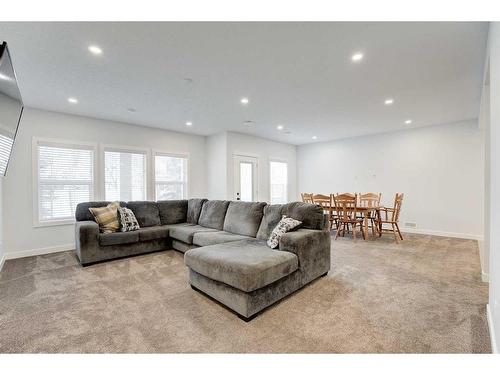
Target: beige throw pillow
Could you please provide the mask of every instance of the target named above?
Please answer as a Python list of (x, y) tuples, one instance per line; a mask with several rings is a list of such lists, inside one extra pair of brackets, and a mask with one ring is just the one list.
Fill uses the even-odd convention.
[(99, 226), (100, 232), (103, 233), (110, 233), (117, 232), (119, 228), (118, 211), (120, 204), (119, 202), (112, 202), (105, 207), (95, 208), (89, 208), (89, 210), (94, 217)]

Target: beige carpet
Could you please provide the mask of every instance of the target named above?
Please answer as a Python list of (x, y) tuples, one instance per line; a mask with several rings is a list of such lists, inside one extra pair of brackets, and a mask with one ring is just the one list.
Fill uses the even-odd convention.
[(407, 240), (397, 246), (390, 237), (365, 242), (360, 240), (355, 244), (347, 238), (332, 242), (332, 270), (328, 276), (320, 279), (272, 307), (249, 323), (243, 322), (230, 312), (189, 287), (182, 254), (170, 251), (110, 262), (85, 268), (79, 266), (73, 252), (68, 252), (7, 261), (0, 275), (0, 352), (302, 352), (366, 353), (371, 352), (491, 352), (485, 313), (488, 285), (481, 282), (477, 245), (475, 241), (407, 234)]

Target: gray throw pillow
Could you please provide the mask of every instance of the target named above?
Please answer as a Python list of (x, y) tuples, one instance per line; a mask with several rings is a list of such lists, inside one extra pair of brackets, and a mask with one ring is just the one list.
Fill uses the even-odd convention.
[(270, 248), (274, 249), (278, 247), (281, 236), (286, 233), (296, 228), (302, 224), (302, 222), (289, 217), (284, 215), (280, 221), (273, 230), (268, 240), (267, 239), (267, 244)]
[(120, 207), (119, 209), (118, 207), (118, 215), (120, 222), (120, 231), (123, 232), (134, 231), (140, 229), (140, 227), (138, 222), (132, 210), (129, 209), (124, 207)]

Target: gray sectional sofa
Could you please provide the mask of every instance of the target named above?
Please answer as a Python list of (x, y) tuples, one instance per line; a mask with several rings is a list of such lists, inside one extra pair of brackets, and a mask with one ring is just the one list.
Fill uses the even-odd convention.
[[(141, 229), (131, 232), (101, 233), (88, 208), (105, 206), (110, 202), (89, 202), (78, 204), (76, 211), (76, 252), (81, 264), (88, 265), (102, 261), (163, 250), (174, 249), (184, 253), (185, 263), (189, 270), (189, 280), (193, 289), (200, 291), (233, 310), (243, 319), (247, 321), (264, 309), (319, 277), (327, 274), (330, 268), (330, 235), (326, 228), (322, 209), (318, 206), (300, 202), (295, 202), (282, 205), (269, 205), (265, 203), (198, 199), (189, 200), (120, 202), (121, 206), (126, 206), (134, 212)], [(284, 234), (280, 240), (278, 249), (270, 249), (266, 244), (267, 239), (283, 214), (302, 221), (300, 229)]]

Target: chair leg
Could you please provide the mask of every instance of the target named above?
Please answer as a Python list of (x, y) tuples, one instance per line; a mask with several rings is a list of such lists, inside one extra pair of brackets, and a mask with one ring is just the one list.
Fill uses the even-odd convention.
[(339, 235), (340, 229), (340, 222), (337, 226), (337, 228), (335, 238), (334, 240), (338, 240), (337, 239)]
[(392, 229), (396, 243), (400, 242), (399, 241), (398, 234), (397, 236), (396, 230), (394, 224), (395, 223), (390, 224), (392, 225)]
[(400, 230), (399, 227), (398, 223), (395, 223), (399, 236), (401, 240), (404, 240)]
[(367, 234), (365, 230), (364, 224), (360, 224), (361, 226), (361, 231), (363, 239), (364, 240), (366, 240)]
[(352, 225), (353, 239), (355, 243), (356, 241), (356, 225), (354, 222)]
[(371, 218), (372, 232), (372, 233), (374, 237), (378, 235), (378, 222), (373, 218)]

